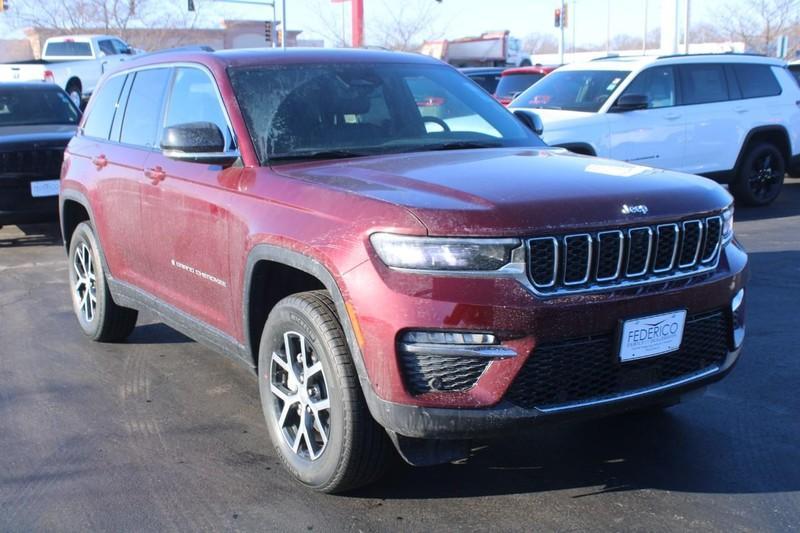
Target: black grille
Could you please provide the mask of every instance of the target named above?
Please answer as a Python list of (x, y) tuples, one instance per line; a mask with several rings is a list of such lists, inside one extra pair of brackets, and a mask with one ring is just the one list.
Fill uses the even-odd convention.
[(682, 346), (678, 351), (651, 358), (619, 363), (614, 334), (542, 344), (537, 347), (526, 362), (507, 393), (507, 400), (524, 408), (545, 407), (568, 403), (611, 397), (639, 389), (652, 387), (687, 376), (721, 364), (726, 356), (729, 348), (730, 328), (727, 314), (720, 310), (687, 318)]
[(682, 234), (682, 244), (680, 258), (680, 266), (688, 265), (692, 265), (696, 263), (702, 236), (702, 223), (697, 220), (693, 221), (688, 221), (683, 223)]
[(458, 357), (408, 353), (400, 352), (400, 361), (408, 390), (413, 394), (419, 394), (438, 391), (453, 392), (465, 391), (472, 388), (488, 366), (490, 358), (480, 358)]
[(0, 153), (0, 174), (21, 174), (27, 177), (43, 177), (53, 179), (59, 179), (64, 150), (63, 148), (43, 148), (34, 150), (20, 150), (12, 152), (4, 152)]
[(529, 252), (529, 278), (539, 294), (555, 294), (616, 287), (630, 283), (655, 281), (704, 272), (714, 267), (719, 254), (721, 239), (721, 217), (715, 216), (681, 222), (580, 234), (533, 238), (527, 241)]
[(656, 248), (653, 268), (654, 272), (662, 272), (668, 270), (673, 267), (677, 250), (677, 246), (679, 235), (678, 226), (674, 224), (665, 224), (657, 227), (656, 234)]

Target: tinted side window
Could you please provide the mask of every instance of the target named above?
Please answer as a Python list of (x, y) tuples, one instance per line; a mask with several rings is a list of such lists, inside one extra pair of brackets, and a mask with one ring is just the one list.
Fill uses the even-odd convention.
[(767, 65), (747, 64), (736, 64), (732, 67), (742, 93), (743, 98), (750, 98), (774, 96), (781, 94), (781, 88), (772, 71), (771, 67)]
[(232, 144), (232, 136), (227, 124), (223, 109), (220, 104), (215, 83), (203, 72), (195, 68), (178, 68), (172, 88), (165, 120), (165, 127), (194, 122), (210, 122), (218, 126), (226, 141), (226, 147), (230, 148)]
[(170, 68), (142, 70), (136, 73), (128, 99), (120, 138), (121, 142), (149, 148), (155, 146), (160, 128), (160, 120), (165, 90), (170, 76)]
[(727, 83), (723, 67), (719, 64), (695, 64), (681, 66), (681, 83), (683, 91), (683, 104), (697, 104), (724, 101), (729, 99)]
[(111, 40), (98, 40), (98, 46), (99, 50), (107, 55), (115, 55), (116, 52), (112, 44)]
[(655, 108), (670, 107), (676, 105), (676, 92), (674, 72), (672, 67), (654, 67), (642, 71), (624, 91), (623, 95), (635, 94), (648, 96), (648, 108)]
[(84, 135), (103, 139), (108, 139), (111, 126), (118, 104), (120, 93), (126, 77), (123, 75), (109, 78), (96, 93), (93, 97), (92, 107), (83, 128)]

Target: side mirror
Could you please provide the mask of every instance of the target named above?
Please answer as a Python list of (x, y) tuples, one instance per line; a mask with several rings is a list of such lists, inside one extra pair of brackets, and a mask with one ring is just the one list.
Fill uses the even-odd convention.
[(612, 110), (622, 112), (636, 110), (647, 109), (649, 105), (649, 100), (647, 96), (642, 94), (623, 94), (617, 101)]
[(123, 48), (122, 54), (127, 55), (132, 55), (135, 53), (133, 48), (129, 46), (127, 46), (124, 50)]
[(225, 166), (231, 166), (239, 157), (238, 151), (226, 151), (225, 140), (220, 128), (215, 124), (208, 122), (194, 122), (175, 125), (165, 128), (160, 146), (165, 156), (172, 159), (197, 162), (203, 162)]
[(527, 127), (537, 135), (541, 136), (544, 128), (542, 121), (539, 115), (531, 111), (522, 109), (513, 110), (514, 115)]

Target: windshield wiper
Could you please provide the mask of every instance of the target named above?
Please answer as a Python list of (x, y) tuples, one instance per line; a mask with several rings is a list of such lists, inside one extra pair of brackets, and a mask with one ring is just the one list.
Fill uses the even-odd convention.
[(277, 162), (295, 160), (313, 160), (336, 159), (340, 159), (360, 157), (371, 155), (366, 153), (347, 150), (320, 150), (318, 151), (310, 151), (287, 154), (273, 155), (268, 156), (268, 162)]
[(446, 142), (428, 145), (423, 145), (418, 149), (422, 151), (435, 151), (454, 150), (502, 147), (502, 144), (498, 142), (478, 141), (453, 141), (449, 142)]

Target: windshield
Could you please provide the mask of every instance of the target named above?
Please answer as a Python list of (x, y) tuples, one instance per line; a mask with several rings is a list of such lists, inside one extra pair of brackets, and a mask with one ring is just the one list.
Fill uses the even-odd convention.
[(0, 126), (10, 126), (56, 124), (76, 125), (80, 118), (80, 112), (63, 91), (51, 89), (33, 89), (29, 87), (15, 89), (7, 88), (0, 89)]
[(513, 98), (543, 78), (545, 74), (537, 73), (530, 73), (528, 74), (522, 74), (506, 75), (502, 77), (495, 92), (495, 96), (502, 98)]
[(576, 70), (572, 71), (557, 71), (550, 74), (518, 96), (512, 103), (510, 107), (518, 107), (567, 110), (589, 112), (597, 112), (625, 78), (629, 75), (630, 71), (586, 70)]
[(262, 165), (292, 159), (349, 157), (428, 150), (518, 146), (542, 146), (543, 142), (480, 88), (448, 66), (387, 63), (359, 64), (306, 64), (230, 68), (230, 79)]

